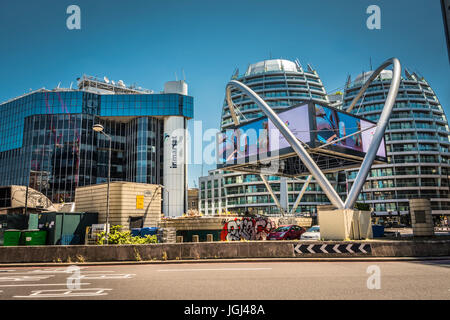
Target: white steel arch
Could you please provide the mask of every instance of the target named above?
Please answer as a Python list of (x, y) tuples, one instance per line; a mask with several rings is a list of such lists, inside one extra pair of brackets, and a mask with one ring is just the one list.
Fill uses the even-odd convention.
[(308, 169), (329, 199), (332, 204), (338, 209), (348, 209), (353, 207), (366, 179), (376, 155), (378, 149), (384, 135), (397, 95), (401, 79), (401, 64), (397, 58), (392, 58), (387, 60), (375, 70), (356, 96), (347, 111), (350, 112), (358, 100), (364, 93), (373, 80), (389, 65), (393, 64), (393, 75), (392, 80), (382, 113), (376, 127), (371, 144), (361, 165), (360, 169), (346, 200), (344, 203), (324, 174), (310, 156), (301, 143), (288, 128), (284, 125), (282, 121), (266, 102), (256, 93), (246, 85), (236, 80), (231, 80), (226, 87), (226, 97), (231, 116), (235, 125), (239, 125), (239, 121), (236, 114), (231, 96), (231, 90), (233, 87), (238, 89), (244, 93), (259, 106), (262, 111), (281, 133), (297, 154), (302, 162)]

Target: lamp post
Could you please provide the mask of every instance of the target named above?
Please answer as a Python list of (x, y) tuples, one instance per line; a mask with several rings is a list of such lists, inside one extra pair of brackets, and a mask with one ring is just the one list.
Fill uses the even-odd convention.
[(99, 132), (106, 136), (109, 140), (109, 148), (108, 165), (107, 186), (107, 202), (106, 223), (106, 242), (108, 245), (109, 233), (109, 204), (110, 184), (110, 177), (111, 157), (111, 144), (112, 140), (110, 136), (104, 132), (104, 127), (100, 124), (94, 124), (92, 128), (95, 132)]

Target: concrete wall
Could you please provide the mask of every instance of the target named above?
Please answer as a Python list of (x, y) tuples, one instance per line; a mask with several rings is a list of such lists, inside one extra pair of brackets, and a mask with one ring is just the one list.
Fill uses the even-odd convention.
[[(166, 260), (211, 259), (256, 258), (300, 258), (323, 257), (327, 258), (346, 257), (415, 257), (438, 256), (450, 256), (450, 240), (430, 241), (363, 241), (341, 242), (331, 241), (325, 242), (303, 241), (278, 241), (214, 242), (185, 243), (169, 244), (135, 245), (85, 246), (45, 246), (23, 247), (0, 247), (0, 263), (76, 262), (125, 261)], [(351, 244), (357, 246), (362, 243), (367, 244), (372, 248), (368, 253), (356, 253), (352, 254), (346, 253), (332, 253), (300, 254), (295, 251), (295, 247), (301, 244), (323, 246), (323, 244), (334, 246), (338, 244), (344, 246)]]
[[(428, 199), (410, 199), (410, 207), (411, 219), (413, 230), (414, 236), (434, 236), (434, 226), (432, 214), (431, 204)], [(424, 219), (421, 221), (422, 217)]]
[(327, 240), (349, 240), (368, 239), (372, 238), (371, 215), (369, 211), (363, 211), (350, 209), (334, 210), (324, 210), (318, 209), (318, 216), (320, 228), (321, 238)]
[[(178, 230), (219, 230), (223, 229), (225, 222), (232, 220), (238, 219), (242, 219), (242, 217), (234, 216), (218, 216), (214, 217), (208, 216), (204, 216), (200, 217), (187, 217), (171, 219), (163, 219), (160, 224), (161, 228), (168, 228), (172, 227)], [(279, 217), (273, 217), (275, 218), (268, 217), (275, 222), (277, 226), (281, 225), (290, 224), (296, 224), (303, 227), (307, 228), (311, 227), (312, 218), (304, 217), (289, 217), (285, 218)]]
[[(110, 182), (110, 225), (123, 225), (125, 230), (129, 228), (129, 217), (144, 217), (144, 227), (158, 227), (161, 217), (161, 188), (157, 185), (139, 183), (123, 182)], [(100, 184), (77, 188), (75, 195), (76, 210), (79, 212), (94, 211), (99, 213), (99, 223), (106, 223), (107, 184)], [(136, 202), (136, 195), (144, 196), (144, 204), (143, 209), (137, 209)]]

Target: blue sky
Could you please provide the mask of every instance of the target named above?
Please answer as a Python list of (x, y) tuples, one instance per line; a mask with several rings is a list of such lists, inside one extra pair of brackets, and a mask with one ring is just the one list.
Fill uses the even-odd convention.
[[(0, 8), (0, 102), (21, 94), (31, 89), (54, 88), (61, 82), (61, 86), (69, 87), (71, 82), (84, 73), (140, 85), (159, 92), (166, 81), (182, 78), (183, 69), (195, 104), (195, 120), (203, 120), (203, 128), (218, 128), (225, 86), (237, 66), (243, 73), (248, 64), (270, 58), (299, 59), (303, 65), (310, 63), (315, 67), (328, 91), (343, 86), (349, 73), (354, 77), (363, 70), (368, 71), (370, 57), (374, 68), (386, 59), (394, 56), (400, 59), (402, 66), (421, 73), (431, 84), (448, 115), (450, 110), (449, 62), (439, 0), (413, 0), (379, 1), (374, 0), (308, 1), (229, 0), (225, 1), (209, 0), (131, 0), (127, 1), (95, 0), (42, 0), (38, 1), (1, 0)], [(369, 30), (366, 26), (366, 7), (375, 3), (381, 7), (381, 30)], [(81, 30), (68, 30), (66, 26), (66, 9), (71, 3), (81, 7)], [(192, 187), (201, 171), (201, 165), (191, 165), (188, 184)], [(213, 166), (203, 166), (204, 174)]]

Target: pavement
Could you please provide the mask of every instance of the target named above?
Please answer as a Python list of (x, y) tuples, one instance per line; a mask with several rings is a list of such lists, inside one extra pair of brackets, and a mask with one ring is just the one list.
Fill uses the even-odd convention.
[[(393, 234), (398, 233), (402, 237), (413, 237), (413, 229), (408, 227), (404, 227), (406, 228), (385, 228), (385, 234)], [(435, 236), (450, 236), (450, 229), (445, 227), (443, 228), (439, 227), (441, 228), (435, 228)]]
[(159, 300), (290, 300), (317, 299), (353, 299), (360, 300), (373, 299), (377, 300), (406, 299), (450, 299), (450, 258), (437, 258), (428, 260), (356, 261), (349, 262), (341, 261), (305, 261), (301, 263), (291, 261), (253, 262), (244, 261), (224, 262), (145, 264), (92, 265), (40, 267), (36, 266), (0, 268), (0, 300), (114, 300), (118, 299)]

